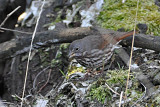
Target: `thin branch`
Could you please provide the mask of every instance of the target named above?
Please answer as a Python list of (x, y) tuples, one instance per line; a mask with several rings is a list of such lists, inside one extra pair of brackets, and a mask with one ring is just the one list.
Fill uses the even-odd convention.
[[(130, 76), (130, 73), (132, 61), (133, 48), (134, 44), (135, 32), (137, 22), (138, 8), (139, 4), (139, 0), (137, 2), (137, 7), (136, 11), (135, 22), (133, 35), (132, 42), (131, 50), (129, 64), (129, 68), (127, 80), (125, 93), (125, 97), (127, 100), (127, 93), (129, 80)], [(123, 104), (123, 106), (124, 106), (124, 105)]]
[(41, 90), (48, 84), (50, 78), (51, 70), (50, 68), (48, 75), (48, 78), (45, 84), (39, 89), (38, 93), (42, 91)]
[(28, 72), (30, 60), (32, 47), (33, 47), (33, 42), (37, 29), (39, 22), (43, 9), (45, 2), (45, 0), (43, 0), (43, 3), (41, 7), (39, 15), (37, 19), (37, 20), (34, 31), (33, 33), (31, 42), (30, 47), (29, 53), (28, 57), (26, 70), (24, 83), (23, 92), (22, 96), (21, 107), (23, 106), (23, 100), (25, 92), (26, 85)]
[(18, 10), (21, 6), (18, 6), (18, 7), (8, 14), (7, 16), (1, 24), (0, 27), (3, 26), (9, 17)]
[(33, 88), (35, 91), (36, 86), (36, 82), (39, 75), (41, 74), (49, 68), (49, 66), (45, 68), (37, 74), (33, 82)]
[(1, 28), (0, 32), (5, 32), (3, 30), (15, 32), (29, 34), (34, 34), (32, 32), (28, 32), (20, 31), (12, 29), (10, 29), (2, 27), (11, 15), (17, 11), (21, 6), (17, 6), (19, 7), (15, 8), (12, 12), (11, 11), (3, 21), (0, 26), (0, 30)]
[(109, 89), (114, 93), (120, 96), (120, 94), (115, 91), (106, 83), (105, 84), (108, 88)]
[(119, 107), (121, 107), (121, 105), (123, 94), (123, 90), (120, 95), (120, 98)]
[(33, 32), (27, 32), (16, 30), (7, 28), (1, 27), (0, 28), (0, 29), (8, 31), (16, 32), (26, 34), (33, 34)]

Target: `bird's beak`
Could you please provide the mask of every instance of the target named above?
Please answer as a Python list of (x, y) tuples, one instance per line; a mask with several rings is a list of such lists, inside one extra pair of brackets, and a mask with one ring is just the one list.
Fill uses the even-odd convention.
[(71, 61), (75, 56), (75, 54), (76, 53), (73, 52), (69, 53), (68, 57), (69, 55), (69, 60)]

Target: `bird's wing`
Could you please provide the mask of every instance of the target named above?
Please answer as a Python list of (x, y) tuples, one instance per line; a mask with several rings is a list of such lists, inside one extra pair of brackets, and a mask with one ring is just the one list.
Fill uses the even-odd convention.
[(118, 34), (113, 33), (105, 34), (107, 35), (102, 35), (103, 41), (100, 46), (100, 49), (104, 49), (107, 45), (112, 44), (113, 44), (113, 45), (117, 43), (121, 40), (132, 35), (133, 35), (134, 32), (132, 31), (130, 32), (129, 32), (122, 34), (116, 35)]

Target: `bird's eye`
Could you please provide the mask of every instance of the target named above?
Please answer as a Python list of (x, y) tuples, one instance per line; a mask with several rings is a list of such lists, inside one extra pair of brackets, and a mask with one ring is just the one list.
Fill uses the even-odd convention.
[(74, 49), (77, 51), (80, 49), (78, 48)]

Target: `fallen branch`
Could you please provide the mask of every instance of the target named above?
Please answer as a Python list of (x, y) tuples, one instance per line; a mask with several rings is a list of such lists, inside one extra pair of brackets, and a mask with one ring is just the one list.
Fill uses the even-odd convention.
[[(42, 46), (49, 46), (52, 44), (69, 43), (77, 39), (80, 39), (86, 36), (91, 35), (97, 35), (110, 33), (114, 33), (118, 35), (124, 34), (124, 32), (117, 32), (115, 31), (98, 28), (72, 28), (68, 29), (65, 29), (49, 31), (37, 33), (34, 40), (33, 45), (33, 47)], [(30, 46), (31, 38), (31, 36), (26, 36), (28, 37), (22, 38), (14, 39), (7, 42), (3, 43), (0, 44), (0, 62), (6, 59), (6, 58), (10, 58), (18, 51), (25, 50), (25, 52), (29, 50), (26, 48)], [(141, 47), (139, 48), (149, 49), (157, 51), (160, 51), (160, 37), (156, 36), (147, 35), (141, 34), (136, 34), (135, 39), (135, 47)], [(121, 45), (130, 46), (131, 44), (132, 36), (125, 39), (120, 43)]]
[[(93, 34), (94, 29), (93, 31), (91, 28), (77, 28), (73, 29), (66, 29), (60, 30), (48, 31), (41, 33), (36, 34), (33, 44), (33, 47), (37, 45), (38, 46), (44, 46), (53, 44), (62, 43), (70, 42), (74, 40), (82, 38), (88, 35)], [(6, 59), (7, 58), (9, 58), (18, 51), (25, 49), (30, 46), (31, 38), (31, 36), (26, 36), (28, 37), (22, 38), (14, 39), (7, 42), (1, 43), (0, 46), (0, 62)]]
[[(135, 42), (134, 46), (137, 47), (143, 48), (146, 49), (154, 50), (160, 52), (160, 37), (158, 36), (154, 36), (141, 34), (137, 34), (135, 38)], [(127, 38), (120, 43), (123, 45), (130, 46), (132, 41), (132, 37), (129, 37)]]

